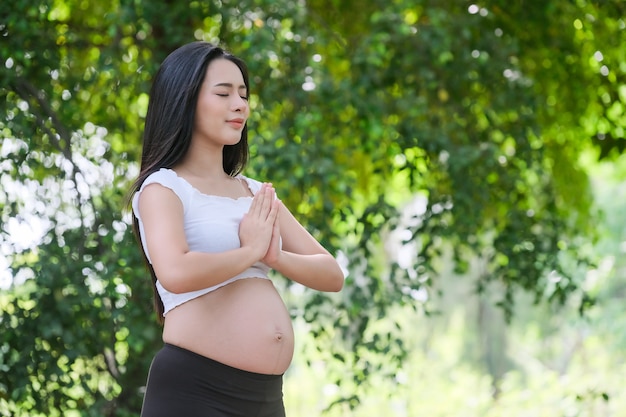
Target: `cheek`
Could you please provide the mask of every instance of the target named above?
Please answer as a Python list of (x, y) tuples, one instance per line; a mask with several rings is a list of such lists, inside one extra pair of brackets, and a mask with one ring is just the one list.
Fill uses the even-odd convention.
[(205, 99), (199, 98), (196, 108), (196, 117), (205, 122), (209, 122), (211, 118), (214, 118), (216, 114), (216, 108), (215, 104), (209, 99), (203, 98)]

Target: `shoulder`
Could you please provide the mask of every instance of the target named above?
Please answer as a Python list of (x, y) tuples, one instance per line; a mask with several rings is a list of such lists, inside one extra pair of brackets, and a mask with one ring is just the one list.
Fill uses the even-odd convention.
[(245, 182), (252, 193), (255, 194), (259, 191), (263, 183), (255, 179), (246, 176), (242, 174), (239, 174), (235, 177), (244, 181), (246, 181)]
[(179, 178), (176, 173), (172, 170), (167, 168), (162, 168), (147, 176), (141, 186), (140, 191), (141, 191), (147, 186), (151, 184), (156, 183), (163, 185), (169, 188), (173, 188), (177, 186)]
[[(143, 194), (151, 194), (156, 193), (161, 194), (169, 194), (173, 193), (185, 207), (191, 195), (192, 189), (190, 185), (176, 174), (176, 172), (170, 169), (162, 168), (161, 169), (152, 173), (145, 179), (140, 188), (133, 197), (133, 208), (136, 212), (139, 204), (139, 200)], [(145, 189), (152, 184), (157, 184), (163, 187), (149, 187), (149, 191)]]

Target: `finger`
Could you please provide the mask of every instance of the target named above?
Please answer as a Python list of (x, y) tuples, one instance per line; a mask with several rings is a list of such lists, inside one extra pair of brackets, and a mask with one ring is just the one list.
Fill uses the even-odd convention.
[(260, 201), (261, 201), (265, 193), (265, 189), (264, 185), (262, 185), (259, 191), (254, 195), (250, 208), (248, 212), (249, 214), (254, 216), (257, 215), (257, 217), (260, 211), (261, 205)]
[(260, 213), (262, 218), (266, 219), (269, 214), (271, 210), (271, 206), (272, 204), (274, 191), (271, 185), (267, 184), (266, 186), (264, 195), (262, 196)]
[(274, 225), (276, 225), (278, 221), (278, 217), (280, 205), (280, 202), (272, 196), (271, 205), (270, 210), (268, 214), (268, 221)]

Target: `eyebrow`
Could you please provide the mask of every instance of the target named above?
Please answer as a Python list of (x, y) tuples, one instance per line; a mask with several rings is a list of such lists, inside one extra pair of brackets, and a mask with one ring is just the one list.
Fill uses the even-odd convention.
[[(212, 87), (224, 87), (233, 88), (233, 84), (231, 83), (219, 83), (217, 84), (216, 84)], [(240, 85), (238, 88), (239, 90), (244, 89), (248, 90), (246, 89), (248, 88), (244, 85)]]

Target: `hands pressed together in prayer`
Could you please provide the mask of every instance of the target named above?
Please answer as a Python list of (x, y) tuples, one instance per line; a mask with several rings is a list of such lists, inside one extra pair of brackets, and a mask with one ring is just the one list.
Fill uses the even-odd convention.
[(276, 197), (275, 191), (272, 185), (268, 183), (263, 183), (260, 190), (255, 194), (248, 213), (244, 215), (239, 228), (239, 236), (242, 247), (248, 246), (252, 248), (255, 258), (264, 263), (270, 267), (277, 262), (281, 252), (280, 243), (279, 210), (282, 203)]

